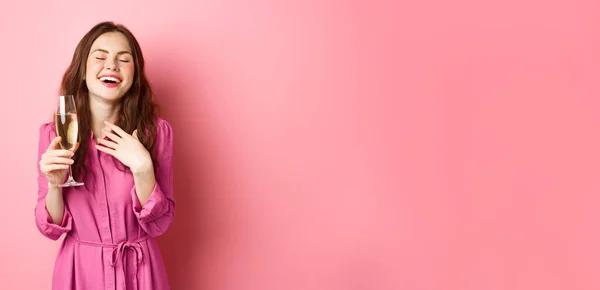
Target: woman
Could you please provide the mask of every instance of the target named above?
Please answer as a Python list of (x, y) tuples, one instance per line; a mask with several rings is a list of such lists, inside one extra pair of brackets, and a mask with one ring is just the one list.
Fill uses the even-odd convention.
[[(59, 143), (60, 137), (56, 136), (54, 123), (47, 123), (40, 126), (38, 181), (38, 201), (35, 211), (37, 227), (43, 235), (56, 241), (62, 234), (66, 234), (56, 260), (52, 285), (54, 289), (169, 289), (167, 275), (155, 237), (165, 234), (174, 219), (174, 204), (172, 178), (173, 133), (170, 124), (156, 115), (156, 106), (152, 100), (152, 92), (144, 71), (144, 61), (138, 41), (126, 27), (109, 22), (104, 22), (96, 25), (82, 38), (75, 50), (73, 58), (62, 79), (61, 94), (74, 94), (77, 109), (80, 139), (75, 152), (60, 149)], [(85, 186), (71, 187), (57, 187), (64, 181), (70, 164), (75, 178), (84, 182)]]

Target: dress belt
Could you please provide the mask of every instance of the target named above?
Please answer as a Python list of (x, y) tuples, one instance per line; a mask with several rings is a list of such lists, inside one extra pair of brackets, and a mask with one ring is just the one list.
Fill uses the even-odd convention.
[[(73, 240), (80, 244), (104, 248), (113, 248), (110, 266), (116, 267), (119, 262), (123, 272), (123, 278), (126, 279), (125, 265), (126, 265), (125, 258), (126, 260), (127, 255), (123, 254), (128, 250), (133, 250), (136, 254), (136, 259), (134, 264), (134, 290), (138, 290), (138, 283), (137, 279), (138, 269), (137, 264), (141, 263), (143, 259), (143, 252), (140, 243), (148, 239), (150, 237), (147, 235), (133, 241), (124, 241), (117, 244), (96, 242), (86, 241), (82, 241), (73, 236), (69, 234), (69, 237), (73, 238)], [(124, 282), (123, 289), (125, 289), (126, 285), (125, 280)]]

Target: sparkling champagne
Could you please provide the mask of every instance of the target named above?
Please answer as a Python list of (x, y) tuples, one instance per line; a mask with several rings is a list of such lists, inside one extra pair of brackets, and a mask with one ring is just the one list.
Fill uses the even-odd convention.
[(66, 113), (64, 114), (56, 113), (55, 118), (56, 129), (57, 135), (61, 137), (60, 146), (64, 149), (73, 151), (75, 149), (75, 145), (78, 139), (78, 127), (77, 114), (73, 113)]

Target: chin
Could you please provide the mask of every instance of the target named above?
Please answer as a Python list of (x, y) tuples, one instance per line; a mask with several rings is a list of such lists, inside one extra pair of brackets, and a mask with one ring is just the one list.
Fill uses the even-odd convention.
[(124, 97), (122, 95), (114, 94), (109, 94), (103, 93), (105, 94), (91, 94), (102, 100), (109, 102), (114, 102), (118, 101)]

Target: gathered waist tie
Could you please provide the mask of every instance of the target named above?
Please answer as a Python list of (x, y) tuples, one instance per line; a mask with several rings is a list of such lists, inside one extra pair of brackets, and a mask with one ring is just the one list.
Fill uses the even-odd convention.
[[(80, 244), (104, 248), (113, 248), (110, 266), (116, 267), (119, 262), (121, 263), (121, 267), (123, 271), (123, 278), (126, 279), (126, 275), (125, 268), (126, 263), (124, 260), (126, 259), (127, 255), (124, 254), (126, 250), (132, 250), (136, 255), (136, 259), (134, 263), (133, 262), (134, 267), (133, 271), (134, 275), (134, 290), (137, 290), (138, 288), (137, 274), (138, 270), (137, 264), (141, 263), (143, 259), (143, 252), (140, 243), (148, 239), (150, 237), (147, 235), (133, 241), (125, 241), (116, 244), (108, 243), (86, 241), (82, 241), (73, 236), (69, 234), (68, 236), (72, 238), (75, 241)], [(123, 290), (126, 284), (124, 281)]]

